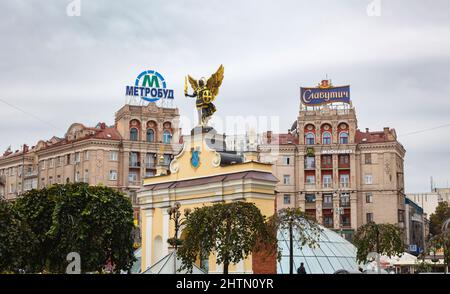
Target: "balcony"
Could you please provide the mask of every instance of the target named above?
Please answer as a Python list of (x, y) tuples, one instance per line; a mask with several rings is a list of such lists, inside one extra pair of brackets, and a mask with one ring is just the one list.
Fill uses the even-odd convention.
[(128, 182), (129, 186), (135, 186), (140, 187), (141, 185), (141, 181), (137, 181), (135, 180), (133, 181), (129, 180)]
[(350, 207), (351, 205), (350, 206), (350, 201), (348, 200), (341, 200), (340, 203), (340, 207)]
[(333, 169), (333, 165), (331, 164), (322, 164), (321, 167), (321, 169)]
[(146, 169), (153, 169), (157, 168), (154, 166), (156, 166), (154, 162), (146, 162), (145, 165)]
[(36, 177), (38, 176), (38, 172), (37, 170), (34, 170), (30, 171), (25, 171), (24, 176), (25, 178)]
[(340, 169), (348, 169), (350, 168), (350, 164), (348, 163), (339, 162), (338, 167)]
[(323, 202), (322, 207), (324, 209), (332, 209), (333, 207), (333, 202)]
[(141, 164), (140, 162), (136, 161), (130, 161), (129, 163), (129, 167), (132, 168), (140, 168)]

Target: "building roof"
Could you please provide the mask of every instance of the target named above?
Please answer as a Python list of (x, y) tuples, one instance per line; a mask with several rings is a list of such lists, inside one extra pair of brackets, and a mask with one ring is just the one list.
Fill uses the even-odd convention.
[(282, 145), (295, 144), (299, 144), (299, 139), (294, 136), (294, 135), (290, 133), (272, 134), (271, 132), (267, 132), (264, 137), (263, 140), (264, 140), (264, 144), (275, 145)]
[(242, 172), (239, 172), (221, 175), (211, 176), (194, 179), (185, 180), (179, 181), (171, 181), (169, 182), (145, 185), (142, 190), (161, 190), (171, 188), (180, 188), (189, 187), (219, 182), (244, 179), (264, 180), (267, 181), (278, 182), (278, 180), (273, 174), (265, 172), (257, 171), (246, 171)]
[(363, 132), (358, 129), (355, 134), (355, 143), (379, 143), (393, 141), (388, 135), (391, 130), (388, 130), (388, 132), (384, 131), (377, 131), (371, 132), (369, 131)]

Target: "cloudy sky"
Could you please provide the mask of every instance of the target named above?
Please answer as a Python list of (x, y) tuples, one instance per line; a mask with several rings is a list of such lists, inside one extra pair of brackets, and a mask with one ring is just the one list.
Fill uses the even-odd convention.
[(10, 145), (17, 150), (22, 143), (33, 145), (40, 139), (47, 139), (54, 135), (62, 136), (72, 122), (94, 125), (101, 120), (112, 125), (114, 112), (125, 103), (124, 87), (132, 82), (138, 73), (146, 69), (156, 69), (164, 75), (169, 87), (175, 89), (175, 102), (186, 121), (194, 119), (193, 101), (183, 97), (184, 76), (188, 73), (199, 78), (213, 73), (222, 62), (225, 66), (225, 79), (216, 102), (219, 118), (233, 116), (278, 117), (281, 131), (288, 130), (298, 113), (300, 86), (314, 86), (327, 75), (338, 85), (350, 84), (353, 103), (357, 111), (359, 129), (379, 130), (386, 126), (395, 128), (401, 142), (406, 147), (406, 192), (428, 192), (431, 175), (439, 186), (447, 186), (450, 179), (450, 72), (450, 1), (424, 1), (382, 0), (367, 10), (373, 0), (255, 1), (130, 1), (81, 0), (81, 16), (67, 16), (67, 6), (72, 0), (1, 0), (0, 8), (0, 152)]

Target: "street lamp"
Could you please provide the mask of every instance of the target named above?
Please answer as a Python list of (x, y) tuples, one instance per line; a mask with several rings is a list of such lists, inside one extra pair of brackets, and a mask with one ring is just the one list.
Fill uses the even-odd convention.
[(190, 209), (185, 209), (184, 214), (185, 218), (184, 216), (182, 219), (180, 209), (181, 205), (179, 202), (175, 202), (175, 204), (167, 209), (167, 211), (169, 215), (169, 219), (174, 221), (175, 232), (174, 233), (174, 237), (167, 240), (170, 245), (174, 246), (175, 252), (181, 243), (179, 239), (178, 238), (178, 234), (181, 227), (184, 223), (186, 219), (190, 212)]

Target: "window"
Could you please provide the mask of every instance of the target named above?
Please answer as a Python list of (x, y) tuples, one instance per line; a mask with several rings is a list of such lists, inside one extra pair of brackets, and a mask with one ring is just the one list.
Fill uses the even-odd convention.
[(61, 175), (57, 175), (57, 183), (61, 183)]
[(315, 137), (314, 133), (307, 133), (305, 136), (305, 140), (307, 145), (314, 145), (315, 143)]
[(170, 142), (171, 144), (171, 137), (172, 137), (170, 132), (166, 130), (163, 133), (163, 143), (169, 144)]
[(348, 137), (349, 137), (347, 132), (341, 132), (339, 135), (339, 143), (342, 144), (348, 144)]
[(310, 169), (311, 169), (315, 168), (315, 157), (313, 156), (309, 156), (305, 157), (305, 168)]
[(322, 144), (331, 144), (331, 133), (329, 132), (324, 132), (322, 136)]
[(287, 205), (291, 204), (291, 196), (289, 194), (285, 194), (283, 197), (283, 202), (286, 206)]
[(315, 203), (316, 199), (316, 198), (315, 194), (306, 194), (305, 197), (306, 203)]
[(78, 170), (75, 174), (75, 182), (79, 182), (80, 180), (80, 173)]
[(366, 193), (366, 203), (373, 203), (373, 194), (371, 192), (367, 192), (369, 193)]
[(405, 211), (403, 210), (398, 210), (398, 222), (400, 223), (404, 223), (405, 219)]
[(306, 178), (306, 184), (315, 184), (315, 175), (307, 175)]
[(290, 165), (290, 157), (289, 156), (285, 156), (284, 155), (283, 160), (284, 165)]
[(84, 160), (89, 160), (89, 154), (90, 156), (89, 151), (90, 150), (86, 150), (85, 152), (84, 150)]
[(156, 174), (154, 172), (150, 170), (151, 171), (147, 170), (145, 173), (145, 177), (147, 178), (152, 177)]
[(75, 163), (79, 163), (80, 161), (80, 152), (76, 152), (75, 155)]
[(44, 160), (40, 162), (40, 166), (41, 170), (44, 170), (45, 168), (45, 160)]
[(332, 227), (333, 225), (333, 216), (331, 215), (324, 215), (323, 218), (323, 223), (325, 227)]
[(169, 165), (171, 161), (171, 155), (169, 154), (164, 154), (164, 165)]
[(348, 188), (349, 186), (349, 174), (341, 174), (340, 177), (340, 184), (341, 188)]
[(109, 176), (109, 180), (113, 181), (117, 180), (117, 171), (115, 170), (110, 170)]
[(322, 158), (322, 166), (330, 166), (331, 168), (332, 164), (332, 156), (330, 155), (323, 155)]
[(373, 222), (374, 221), (373, 214), (374, 213), (366, 213), (366, 219), (367, 223)]
[(349, 207), (350, 205), (350, 197), (349, 193), (342, 193), (340, 199), (341, 208), (342, 207)]
[(133, 141), (138, 141), (138, 129), (136, 128), (131, 128), (130, 131), (130, 140)]
[(50, 176), (48, 182), (49, 185), (52, 185), (53, 183), (53, 178), (54, 177)]
[(118, 161), (118, 151), (110, 151), (110, 160), (113, 161)]
[(138, 153), (136, 152), (130, 152), (129, 157), (129, 163), (131, 167), (138, 167), (139, 165), (138, 157)]
[(85, 168), (83, 182), (88, 183), (89, 183), (89, 171), (86, 169)]
[(68, 154), (66, 156), (66, 165), (72, 164), (71, 163), (71, 156), (72, 155)]
[(290, 175), (284, 175), (283, 178), (283, 182), (285, 185), (289, 185), (290, 183)]
[(53, 158), (49, 160), (49, 168), (53, 168), (54, 166), (54, 159)]
[(349, 155), (339, 155), (339, 164), (344, 165), (348, 165), (349, 163)]
[(56, 162), (57, 166), (61, 166), (62, 164), (62, 157), (60, 156), (58, 157), (57, 158), (57, 164)]
[(331, 188), (332, 186), (332, 176), (330, 175), (323, 175), (323, 187), (326, 188)]
[(372, 184), (373, 182), (372, 175), (370, 174), (366, 174), (365, 177), (365, 184)]
[(152, 142), (156, 141), (154, 139), (154, 130), (152, 129), (147, 129), (146, 136), (147, 143), (148, 142)]
[(324, 204), (332, 204), (333, 202), (333, 196), (330, 194), (326, 194), (323, 196), (323, 200)]
[(133, 183), (134, 181), (134, 183), (137, 182), (138, 178), (137, 173), (135, 172), (129, 172), (128, 177), (129, 182)]
[(366, 153), (368, 154), (365, 154), (365, 164), (371, 164), (372, 162), (371, 158), (371, 154), (370, 153)]
[(155, 154), (153, 153), (147, 153), (146, 156), (146, 168), (154, 168), (155, 162)]

